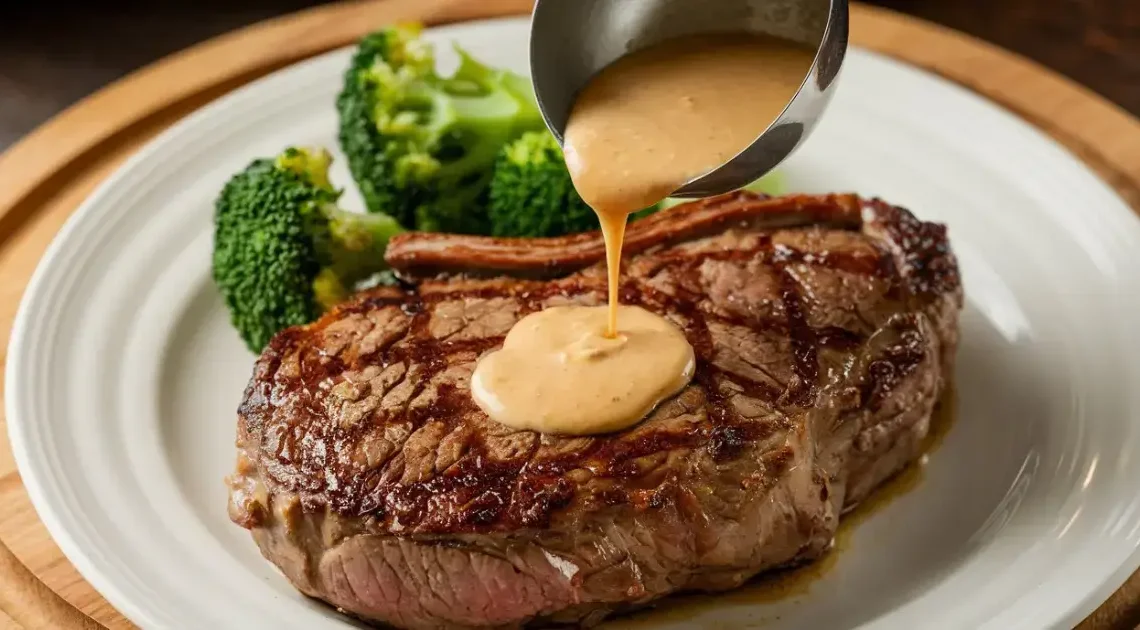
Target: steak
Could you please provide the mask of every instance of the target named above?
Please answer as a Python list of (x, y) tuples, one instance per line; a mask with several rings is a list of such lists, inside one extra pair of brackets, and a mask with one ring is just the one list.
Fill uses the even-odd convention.
[(281, 331), (260, 356), (238, 412), (236, 472), (229, 477), (231, 519), (251, 532), (261, 551), (299, 590), (364, 620), (414, 629), (586, 625), (680, 591), (717, 591), (737, 587), (759, 572), (810, 560), (828, 551), (840, 516), (919, 455), (935, 404), (951, 373), (962, 299), (958, 270), (943, 226), (920, 221), (905, 209), (851, 195), (766, 197), (737, 192), (676, 207), (630, 225), (620, 291), (622, 301), (665, 315), (679, 326), (695, 349), (698, 367), (692, 383), (627, 431), (575, 439), (515, 430), (491, 421), (471, 400), (468, 382), (479, 356), (498, 347), (513, 324), (528, 313), (556, 304), (604, 304), (607, 286), (599, 233), (553, 239), (519, 240), (413, 233), (392, 240), (387, 258), (406, 284), (364, 291), (311, 324)]

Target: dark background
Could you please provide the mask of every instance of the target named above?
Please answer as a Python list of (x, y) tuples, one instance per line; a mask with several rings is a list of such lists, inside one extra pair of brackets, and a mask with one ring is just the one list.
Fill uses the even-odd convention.
[[(67, 3), (27, 0), (0, 10), (0, 150), (79, 98), (147, 63), (195, 43), (250, 23), (321, 3), (308, 0), (162, 0), (127, 2), (88, 2), (67, 9)], [(977, 36), (1031, 58), (1082, 83), (1133, 113), (1140, 116), (1140, 0), (874, 0), (870, 3), (919, 16)]]

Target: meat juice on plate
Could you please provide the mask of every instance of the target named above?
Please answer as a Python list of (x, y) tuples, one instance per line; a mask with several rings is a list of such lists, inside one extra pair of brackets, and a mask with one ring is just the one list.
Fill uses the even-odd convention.
[[(835, 535), (831, 552), (812, 562), (780, 571), (760, 574), (745, 585), (734, 590), (709, 594), (680, 595), (663, 601), (656, 607), (605, 622), (601, 627), (607, 630), (653, 630), (665, 623), (690, 621), (703, 611), (735, 605), (751, 605), (793, 600), (809, 593), (815, 583), (826, 576), (839, 562), (843, 552), (851, 546), (853, 534), (863, 522), (918, 486), (922, 482), (927, 458), (938, 449), (956, 420), (956, 396), (954, 386), (947, 385), (930, 419), (930, 429), (921, 446), (922, 456), (880, 487), (864, 501), (844, 516)], [(763, 629), (771, 620), (762, 610), (735, 627)]]
[(567, 435), (588, 435), (622, 430), (640, 421), (661, 401), (679, 392), (692, 378), (696, 358), (689, 343), (673, 323), (638, 306), (619, 306), (620, 264), (627, 216), (662, 200), (689, 181), (721, 165), (748, 146), (776, 118), (798, 90), (813, 61), (814, 51), (802, 45), (766, 36), (738, 33), (679, 36), (626, 56), (599, 72), (578, 95), (567, 122), (565, 145), (566, 162), (579, 194), (597, 213), (605, 242), (608, 277), (607, 307), (571, 306), (548, 309), (525, 317), (508, 333), (502, 349), (482, 359), (470, 382), (475, 402), (494, 420), (515, 428)]

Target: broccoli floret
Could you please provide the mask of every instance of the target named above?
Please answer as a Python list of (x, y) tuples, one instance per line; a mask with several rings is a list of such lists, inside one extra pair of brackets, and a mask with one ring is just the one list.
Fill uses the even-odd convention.
[(456, 47), (461, 63), (453, 75), (447, 77), (437, 74), (433, 46), (420, 38), (421, 27), (414, 25), (388, 28), (364, 37), (358, 45), (336, 104), (340, 120), (339, 139), (369, 211), (387, 213), (411, 229), (465, 233), (487, 233), (486, 190), (499, 148), (525, 131), (544, 128), (528, 79), (509, 72), (489, 68)]
[(308, 323), (348, 295), (354, 285), (385, 269), (383, 253), (389, 238), (403, 229), (388, 215), (351, 213), (336, 206), (340, 193), (330, 185), (327, 174), (331, 158), (326, 151), (290, 148), (275, 159), (257, 159), (227, 182), (215, 203), (215, 233), (213, 257), (213, 278), (231, 315), (231, 321), (251, 351), (259, 352), (278, 331), (290, 326)]
[[(577, 193), (565, 164), (562, 150), (553, 136), (545, 131), (527, 132), (503, 148), (496, 162), (489, 192), (489, 210), (491, 233), (496, 236), (513, 237), (539, 237), (556, 236), (598, 229), (598, 219), (594, 212)], [(631, 221), (656, 212), (658, 205), (631, 214)]]
[(505, 237), (528, 236), (538, 237), (553, 236), (596, 229), (599, 222), (594, 212), (577, 193), (564, 162), (562, 150), (550, 134), (542, 132), (529, 132), (503, 148), (496, 163), (489, 191), (489, 213), (492, 235)]
[[(503, 148), (496, 163), (490, 187), (488, 212), (492, 235), (507, 237), (537, 237), (556, 236), (598, 229), (598, 220), (594, 212), (581, 198), (574, 187), (561, 149), (553, 136), (544, 131), (526, 133)], [(778, 174), (772, 173), (749, 185), (746, 189), (776, 195), (783, 184)], [(669, 198), (660, 203), (632, 214), (631, 221), (647, 216), (659, 210), (683, 203), (686, 199)]]

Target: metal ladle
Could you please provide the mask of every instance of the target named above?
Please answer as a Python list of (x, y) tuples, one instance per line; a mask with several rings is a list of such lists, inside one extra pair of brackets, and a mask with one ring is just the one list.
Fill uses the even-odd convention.
[(561, 144), (567, 120), (577, 94), (596, 73), (622, 56), (666, 39), (689, 34), (744, 31), (766, 34), (809, 45), (816, 50), (815, 59), (799, 90), (776, 120), (747, 147), (729, 161), (691, 180), (673, 193), (674, 197), (703, 197), (724, 193), (750, 184), (786, 159), (811, 132), (834, 92), (835, 81), (845, 56), (848, 39), (848, 0), (537, 0), (532, 17), (530, 47), (531, 74), (538, 104), (549, 129)]

